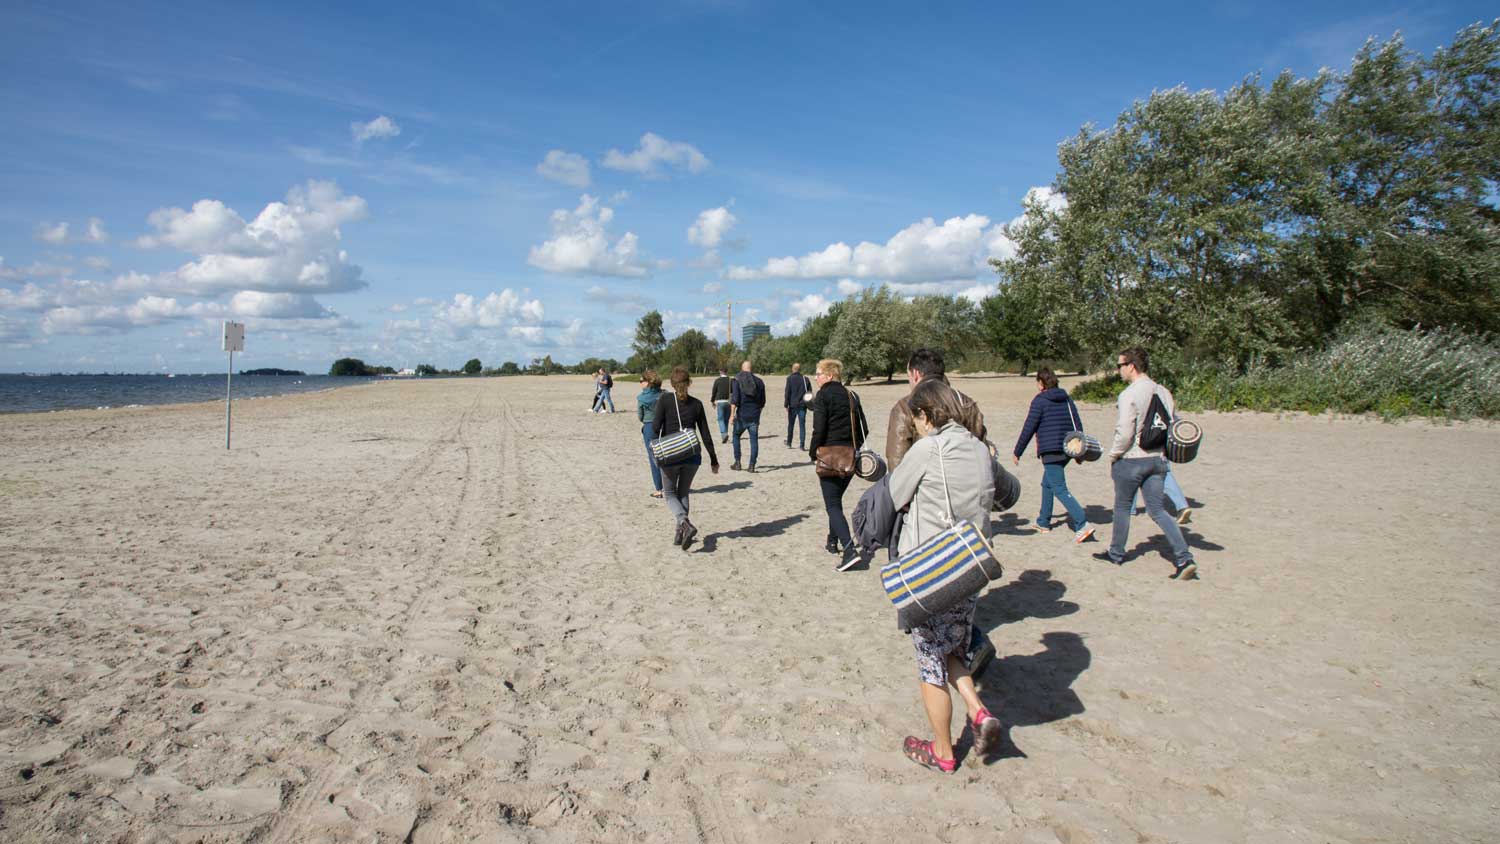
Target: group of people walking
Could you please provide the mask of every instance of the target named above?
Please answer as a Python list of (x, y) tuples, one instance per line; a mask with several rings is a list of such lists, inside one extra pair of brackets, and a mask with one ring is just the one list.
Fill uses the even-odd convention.
[[(899, 558), (958, 521), (970, 521), (988, 540), (999, 469), (979, 405), (947, 382), (942, 353), (918, 348), (908, 359), (909, 394), (896, 402), (889, 412), (884, 452), (890, 501), (904, 516), (890, 553)], [(930, 741), (908, 736), (903, 744), (904, 755), (925, 767), (949, 773), (958, 767), (951, 733), (951, 686), (964, 702), (975, 755), (984, 756), (998, 743), (1002, 725), (977, 696), (972, 676), (995, 651), (973, 622), (978, 592), (908, 631), (916, 653), (921, 701), (935, 735)], [(864, 450), (870, 429), (860, 397), (843, 383), (843, 364), (835, 359), (818, 360), (811, 380), (795, 364), (783, 390), (789, 449), (796, 429), (798, 446), (818, 468), (818, 484), (827, 519), (826, 551), (837, 556), (836, 571), (849, 571), (874, 556), (853, 534), (842, 504), (854, 471), (831, 470), (822, 457)], [(1179, 527), (1191, 513), (1183, 498), (1175, 520), (1164, 511), (1170, 473), (1162, 448), (1142, 448), (1139, 437), (1154, 395), (1175, 415), (1171, 391), (1149, 379), (1149, 358), (1143, 349), (1133, 348), (1119, 354), (1116, 367), (1129, 386), (1120, 394), (1109, 457), (1115, 488), (1113, 531), (1108, 550), (1095, 556), (1117, 565), (1125, 561), (1131, 511), (1138, 491), (1173, 549), (1173, 579), (1195, 579), (1197, 566)], [(688, 551), (699, 532), (691, 520), (690, 489), (706, 451), (712, 473), (721, 469), (706, 405), (689, 393), (691, 374), (680, 365), (670, 371), (668, 390), (652, 369), (642, 373), (636, 405), (656, 497), (663, 498), (675, 524), (673, 543)], [(1054, 501), (1062, 505), (1073, 542), (1086, 542), (1095, 535), (1083, 509), (1066, 484), (1066, 434), (1084, 429), (1077, 408), (1050, 369), (1037, 372), (1037, 390), (1011, 456), (1017, 465), (1032, 439), (1043, 466), (1041, 506), (1035, 526), (1042, 533), (1052, 532)], [(732, 469), (756, 472), (759, 455), (759, 428), (768, 390), (747, 360), (733, 378), (721, 370), (710, 393), (721, 445), (734, 436)], [(652, 442), (684, 431), (696, 431), (696, 445), (663, 466), (652, 455)], [(748, 463), (742, 462), (741, 437), (749, 435)], [(806, 437), (806, 411), (813, 414), (811, 437)]]

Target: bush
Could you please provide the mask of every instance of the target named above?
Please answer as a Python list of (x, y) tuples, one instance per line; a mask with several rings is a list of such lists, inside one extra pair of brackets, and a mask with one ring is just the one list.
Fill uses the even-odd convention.
[(1123, 380), (1116, 374), (1110, 375), (1081, 382), (1074, 387), (1070, 394), (1075, 402), (1094, 403), (1113, 403), (1125, 386)]

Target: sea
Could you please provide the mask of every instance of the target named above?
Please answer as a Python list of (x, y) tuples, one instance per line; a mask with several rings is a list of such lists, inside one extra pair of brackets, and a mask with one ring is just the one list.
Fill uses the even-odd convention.
[[(78, 409), (101, 409), (190, 402), (223, 401), (226, 394), (226, 375), (221, 373), (197, 375), (54, 374), (48, 375), (0, 374), (0, 413), (23, 413)], [(232, 379), (233, 398), (240, 399), (319, 391), (366, 383), (377, 379), (364, 377), (339, 377), (324, 375), (236, 375)]]

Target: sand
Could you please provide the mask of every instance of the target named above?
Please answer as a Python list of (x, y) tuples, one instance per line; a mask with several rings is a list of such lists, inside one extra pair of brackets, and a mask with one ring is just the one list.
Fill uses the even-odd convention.
[[(237, 404), (235, 449), (224, 450), (221, 405), (0, 416), (0, 840), (21, 842), (594, 841), (1372, 842), (1493, 841), (1500, 817), (1499, 650), (1500, 428), (1296, 416), (1202, 414), (1203, 452), (1177, 474), (1196, 507), (1190, 533), (1202, 580), (1174, 583), (1155, 525), (1137, 515), (1130, 542), (1141, 553), (1120, 569), (1090, 558), (1105, 546), (1034, 531), (1041, 467), (1029, 453), (1018, 470), (1026, 492), (996, 528), (1007, 576), (982, 596), (978, 618), (1000, 649), (979, 688), (1007, 725), (1003, 752), (946, 777), (915, 767), (898, 752), (903, 735), (927, 735), (911, 652), (871, 571), (834, 572), (815, 478), (801, 454), (784, 447), (782, 414), (769, 411), (758, 473), (701, 474), (692, 508), (704, 535), (690, 554), (669, 546), (672, 522), (653, 498), (634, 414), (589, 415), (587, 382), (574, 377), (394, 382)], [(1034, 388), (1025, 378), (964, 379), (1008, 451)], [(1069, 469), (1069, 481), (1107, 541), (1111, 489), (1104, 462)], [(859, 387), (883, 438), (886, 410), (905, 385)], [(1111, 409), (1085, 406), (1086, 429), (1106, 439)], [(634, 384), (620, 383), (616, 402), (633, 410)]]

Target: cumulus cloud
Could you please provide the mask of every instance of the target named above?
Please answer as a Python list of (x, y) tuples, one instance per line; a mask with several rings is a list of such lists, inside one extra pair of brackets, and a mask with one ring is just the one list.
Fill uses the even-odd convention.
[(709, 294), (716, 294), (722, 292), (724, 289), (724, 285), (718, 282), (710, 282), (703, 285), (702, 292)]
[(917, 281), (977, 275), (984, 267), (986, 259), (993, 253), (998, 227), (991, 228), (989, 218), (978, 214), (949, 218), (940, 225), (928, 218), (905, 228), (883, 244), (864, 242), (852, 247), (842, 242), (834, 243), (820, 251), (797, 257), (772, 258), (761, 268), (731, 267), (727, 276), (732, 279), (793, 278), (817, 279), (845, 277), (886, 279), (896, 281)]
[(66, 221), (53, 224), (42, 223), (37, 226), (34, 237), (39, 241), (50, 244), (59, 245), (67, 241), (70, 226)]
[(785, 336), (799, 333), (809, 320), (826, 313), (832, 302), (822, 294), (812, 293), (793, 298), (785, 303), (782, 308), (785, 318), (772, 325), (773, 334), (777, 336)]
[(174, 297), (147, 295), (129, 304), (64, 304), (59, 299), (41, 316), (40, 325), (45, 334), (93, 335), (124, 332), (133, 328), (156, 325), (175, 320), (218, 320), (228, 318), (244, 320), (252, 329), (279, 330), (344, 327), (353, 324), (310, 297), (293, 294), (270, 294), (253, 291), (244, 291), (233, 296), (227, 304), (208, 302), (183, 302)]
[(94, 243), (102, 243), (108, 241), (109, 238), (104, 226), (102, 219), (95, 217), (89, 218), (87, 228), (83, 238), (86, 241)]
[[(732, 266), (726, 273), (727, 278), (744, 280), (772, 278), (829, 279), (840, 278), (839, 289), (846, 294), (857, 290), (853, 280), (870, 279), (902, 283), (915, 283), (974, 278), (988, 272), (988, 259), (1014, 257), (1016, 248), (1004, 224), (993, 224), (989, 217), (978, 214), (951, 217), (940, 224), (928, 217), (899, 231), (884, 243), (862, 242), (853, 247), (841, 241), (802, 256), (771, 258), (761, 267)], [(1058, 213), (1066, 209), (1066, 198), (1049, 187), (1039, 187), (1030, 189), (1025, 198), (1026, 205), (1037, 204)], [(1018, 216), (1008, 223), (1012, 227), (1023, 224), (1025, 216)]]
[(866, 287), (867, 285), (846, 278), (839, 281), (836, 286), (838, 294), (842, 297), (847, 297), (857, 293)]
[(629, 153), (623, 153), (615, 149), (609, 149), (602, 163), (604, 167), (650, 177), (662, 175), (663, 169), (700, 173), (709, 168), (712, 164), (697, 148), (688, 143), (671, 141), (648, 131), (641, 138), (637, 149)]
[(729, 211), (727, 205), (701, 211), (696, 220), (688, 229), (688, 239), (690, 243), (709, 249), (717, 248), (737, 222), (737, 218)]
[(208, 296), (238, 290), (298, 293), (353, 291), (365, 287), (360, 268), (350, 263), (346, 252), (339, 248), (342, 225), (365, 218), (368, 206), (359, 196), (346, 196), (331, 182), (312, 181), (290, 189), (284, 202), (271, 202), (248, 224), (239, 214), (217, 199), (196, 201), (190, 211), (175, 207), (155, 210), (147, 219), (157, 232), (139, 239), (136, 244), (148, 248), (169, 246), (201, 256), (156, 280), (160, 291)]
[(541, 163), (537, 164), (536, 171), (546, 179), (579, 188), (589, 187), (591, 179), (589, 161), (582, 156), (559, 149), (553, 149), (548, 152)]
[(551, 217), (552, 238), (530, 250), (528, 263), (550, 272), (634, 277), (648, 275), (648, 270), (639, 253), (637, 236), (629, 231), (612, 242), (606, 226), (613, 220), (613, 209), (600, 205), (595, 197), (583, 194), (578, 207), (571, 212), (564, 209), (555, 210)]
[(381, 115), (367, 122), (355, 122), (350, 124), (351, 133), (356, 144), (361, 144), (367, 140), (399, 136), (402, 128), (390, 117)]
[(524, 299), (527, 290), (517, 293), (507, 288), (498, 293), (491, 292), (481, 300), (467, 293), (455, 294), (452, 301), (438, 305), (434, 312), (434, 319), (448, 327), (463, 333), (475, 328), (508, 328), (519, 324), (536, 325), (544, 319), (544, 306), (539, 299)]

